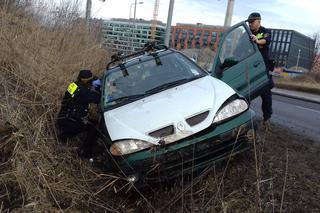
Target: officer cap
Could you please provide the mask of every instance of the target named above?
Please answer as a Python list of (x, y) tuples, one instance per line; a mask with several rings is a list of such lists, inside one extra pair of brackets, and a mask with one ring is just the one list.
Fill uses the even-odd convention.
[(79, 72), (78, 79), (82, 81), (88, 82), (92, 81), (94, 77), (93, 74), (90, 70), (82, 70)]
[(251, 23), (255, 20), (261, 20), (261, 16), (258, 12), (255, 12), (251, 13), (246, 21), (249, 21), (247, 22)]

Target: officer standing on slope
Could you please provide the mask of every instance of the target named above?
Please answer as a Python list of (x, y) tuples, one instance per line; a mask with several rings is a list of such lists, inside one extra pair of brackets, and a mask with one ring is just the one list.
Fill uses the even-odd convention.
[(272, 77), (268, 72), (273, 70), (273, 65), (270, 60), (269, 57), (269, 45), (271, 41), (271, 31), (261, 26), (261, 17), (259, 13), (255, 12), (254, 12), (249, 15), (249, 16), (247, 20), (249, 24), (252, 33), (251, 37), (252, 41), (258, 45), (259, 50), (263, 57), (264, 62), (267, 68), (267, 74), (269, 78), (269, 87), (265, 88), (263, 92), (262, 90), (261, 96), (262, 102), (263, 119), (263, 124), (266, 129), (266, 130), (270, 130), (270, 120), (272, 113), (272, 95), (271, 90), (274, 86), (273, 82)]

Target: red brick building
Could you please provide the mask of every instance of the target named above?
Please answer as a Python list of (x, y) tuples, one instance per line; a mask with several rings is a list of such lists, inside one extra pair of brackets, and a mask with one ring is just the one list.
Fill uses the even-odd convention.
[(316, 72), (320, 73), (320, 55), (318, 55), (315, 57), (315, 61), (313, 65), (312, 72)]
[(216, 50), (223, 31), (225, 31), (225, 27), (210, 25), (204, 25), (200, 23), (194, 24), (185, 24), (177, 23), (177, 25), (172, 27), (171, 42), (171, 47), (179, 50), (181, 49), (198, 48), (205, 48), (207, 47), (213, 50)]

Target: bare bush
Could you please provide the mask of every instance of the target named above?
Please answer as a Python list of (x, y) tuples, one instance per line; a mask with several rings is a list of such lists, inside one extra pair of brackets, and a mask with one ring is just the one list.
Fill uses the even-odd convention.
[(312, 71), (316, 72), (316, 67), (318, 63), (319, 65), (320, 59), (320, 32), (316, 33), (315, 32), (313, 36), (312, 36), (315, 41), (314, 53), (313, 54), (311, 70)]
[[(87, 68), (92, 70), (97, 74), (104, 70), (108, 57), (108, 53), (99, 47), (100, 36), (98, 32), (86, 32), (84, 22), (74, 10), (69, 13), (70, 4), (66, 9), (58, 10), (50, 24), (40, 19), (41, 15), (34, 10), (30, 10), (28, 5), (24, 8), (18, 7), (15, 11), (12, 4), (6, 4), (1, 6), (0, 15), (0, 44), (1, 48), (0, 55), (0, 99), (0, 122), (1, 126), (0, 131), (0, 186), (0, 213), (12, 210), (22, 211), (39, 212), (54, 210), (73, 209), (101, 208), (112, 211), (112, 207), (98, 197), (105, 186), (114, 182), (118, 178), (102, 174), (93, 170), (78, 158), (75, 148), (58, 144), (54, 126), (56, 114), (62, 95), (66, 88), (68, 82), (72, 81), (81, 69)], [(4, 125), (7, 120), (13, 128), (9, 132), (8, 124)]]

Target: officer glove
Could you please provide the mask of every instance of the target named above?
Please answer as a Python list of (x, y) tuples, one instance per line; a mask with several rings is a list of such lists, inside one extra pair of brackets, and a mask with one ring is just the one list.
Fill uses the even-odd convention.
[(95, 89), (100, 89), (100, 88), (102, 84), (101, 80), (99, 79), (98, 79), (94, 81), (93, 80), (92, 84)]

